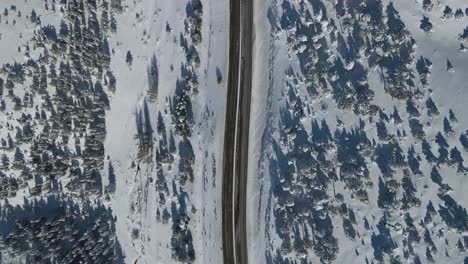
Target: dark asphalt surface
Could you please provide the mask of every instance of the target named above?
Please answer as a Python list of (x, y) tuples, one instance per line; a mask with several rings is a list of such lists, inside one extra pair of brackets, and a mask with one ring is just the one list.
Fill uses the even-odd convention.
[(223, 163), (222, 206), (223, 263), (231, 263), (244, 264), (248, 263), (247, 238), (246, 231), (246, 199), (247, 179), (250, 109), (252, 81), (253, 10), (253, 0), (230, 0), (230, 36), (229, 59), (228, 87), (227, 96)]

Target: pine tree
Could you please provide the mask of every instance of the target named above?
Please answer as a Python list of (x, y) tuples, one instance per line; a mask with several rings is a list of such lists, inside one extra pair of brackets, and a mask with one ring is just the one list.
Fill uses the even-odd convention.
[(127, 51), (126, 58), (126, 63), (130, 66), (131, 66), (133, 61), (133, 57), (130, 51), (131, 50)]
[(116, 182), (116, 177), (115, 172), (113, 167), (112, 162), (109, 162), (108, 175), (108, 180), (109, 182), (108, 189), (110, 193), (114, 193), (115, 192)]

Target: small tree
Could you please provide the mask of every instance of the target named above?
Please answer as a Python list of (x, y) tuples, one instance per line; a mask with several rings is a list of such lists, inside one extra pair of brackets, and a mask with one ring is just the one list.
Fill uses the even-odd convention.
[(433, 27), (433, 24), (429, 21), (429, 17), (423, 16), (423, 19), (421, 20), (420, 29), (421, 29), (426, 33), (430, 33)]
[(2, 161), (2, 167), (4, 168), (8, 168), (9, 164), (10, 164), (8, 156), (5, 154), (3, 154), (1, 159)]
[(109, 182), (108, 189), (110, 193), (114, 193), (116, 185), (116, 177), (115, 173), (112, 163), (113, 162), (109, 162), (108, 175), (108, 180)]
[(133, 61), (133, 57), (130, 51), (131, 50), (127, 51), (126, 58), (126, 63), (130, 66), (131, 66)]

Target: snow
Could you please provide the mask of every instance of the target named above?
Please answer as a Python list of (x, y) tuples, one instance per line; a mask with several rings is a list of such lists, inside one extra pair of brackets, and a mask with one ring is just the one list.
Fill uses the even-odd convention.
[(266, 245), (262, 235), (265, 229), (265, 224), (263, 214), (260, 210), (265, 203), (260, 199), (265, 196), (264, 189), (269, 188), (263, 185), (268, 183), (262, 179), (260, 175), (262, 169), (257, 166), (261, 157), (262, 137), (267, 125), (267, 106), (271, 97), (271, 90), (261, 89), (259, 87), (267, 87), (269, 74), (265, 69), (270, 69), (271, 64), (267, 60), (269, 56), (268, 52), (271, 52), (270, 39), (271, 38), (265, 18), (267, 13), (267, 1), (254, 1), (254, 12), (259, 15), (254, 16), (254, 27), (253, 68), (253, 77), (251, 103), (249, 147), (249, 155), (247, 191), (247, 209), (247, 238), (249, 242), (248, 251), (248, 257), (250, 262), (255, 263), (260, 263), (259, 260), (263, 259)]
[[(269, 263), (268, 252), (273, 255), (280, 246), (281, 239), (276, 235), (273, 211), (276, 203), (270, 184), (269, 159), (274, 159), (270, 146), (272, 141), (277, 140), (279, 127), (279, 109), (285, 105), (286, 69), (291, 68), (295, 73), (300, 73), (298, 61), (285, 39), (289, 33), (270, 25), (270, 20), (276, 25), (282, 13), (281, 1), (256, 1), (256, 10), (255, 25), (256, 35), (254, 65), (255, 69), (252, 102), (250, 149), (251, 162), (249, 166), (248, 202), (249, 240), (250, 245), (249, 258), (254, 263)], [(433, 141), (438, 131), (443, 130), (443, 121), (451, 108), (458, 119), (458, 123), (452, 123), (456, 135), (446, 138), (451, 147), (456, 146), (459, 150), (463, 149), (457, 137), (466, 129), (467, 115), (463, 114), (468, 95), (466, 85), (466, 74), (468, 67), (467, 53), (459, 50), (460, 44), (458, 37), (466, 26), (467, 16), (460, 19), (441, 19), (446, 4), (450, 6), (454, 13), (457, 8), (466, 9), (465, 1), (440, 1), (429, 14), (423, 11), (421, 1), (398, 1), (393, 2), (407, 28), (416, 42), (414, 57), (418, 59), (421, 55), (433, 62), (428, 95), (419, 103), (422, 115), (420, 123), (424, 124), (428, 141)], [(344, 236), (340, 217), (332, 217), (335, 235), (338, 239), (339, 253), (334, 263), (363, 263), (366, 257), (372, 260), (371, 231), (365, 231), (361, 225), (356, 229), (365, 241), (365, 245), (360, 245), (360, 239), (353, 241)], [(359, 222), (359, 217), (367, 216), (371, 226), (375, 226), (384, 213), (375, 203), (378, 196), (378, 179), (380, 172), (376, 163), (370, 163), (368, 167), (374, 188), (368, 188), (370, 204), (364, 204), (352, 198), (342, 182), (336, 182), (336, 192), (344, 194), (346, 203), (353, 209)], [(338, 128), (337, 117), (341, 120), (345, 128), (349, 129), (357, 126), (360, 117), (349, 111), (339, 110), (333, 100), (329, 96), (319, 98), (319, 103), (328, 105), (327, 110), (321, 110), (314, 104), (314, 110), (308, 119), (325, 120), (333, 133)], [(421, 199), (421, 207), (410, 210), (416, 224), (424, 217), (424, 211), (428, 202), (432, 200), (437, 211), (438, 190), (429, 177), (432, 168), (431, 164), (423, 163), (421, 169), (426, 177), (416, 181), (417, 197)], [(370, 88), (376, 92), (373, 102), (380, 107), (388, 116), (396, 105), (403, 120), (409, 119), (404, 104), (384, 93), (378, 69), (371, 69), (368, 78)], [(468, 202), (463, 191), (468, 183), (466, 177), (455, 174), (452, 168), (440, 168), (440, 174), (444, 175), (444, 182), (454, 189), (449, 194), (466, 209)], [(429, 118), (425, 113), (424, 102), (428, 97), (432, 98), (441, 114)], [(420, 142), (413, 137), (408, 126), (403, 126), (409, 135), (401, 143), (405, 154), (409, 145), (414, 145), (420, 153)], [(428, 16), (434, 27), (432, 32), (428, 34), (418, 28), (423, 15)], [(399, 230), (391, 234), (397, 245), (402, 245), (404, 231)], [(371, 140), (376, 137), (375, 127), (367, 125), (364, 130)], [(453, 249), (448, 252), (455, 264), (464, 258)], [(445, 237), (452, 243), (460, 234), (447, 230)], [(422, 243), (415, 250), (422, 260), (425, 255), (425, 249)], [(332, 3), (326, 2), (327, 16), (334, 17)], [(300, 98), (308, 98), (300, 82), (297, 86)], [(434, 257), (436, 264), (446, 260), (444, 254), (440, 252)], [(389, 133), (394, 134), (402, 126), (387, 126)], [(306, 256), (314, 263), (320, 261), (311, 251)], [(403, 222), (401, 213), (388, 222)], [(453, 72), (447, 71), (447, 58), (455, 68)], [(304, 123), (305, 130), (310, 131), (310, 121)], [(431, 143), (433, 152), (437, 154), (437, 144)], [(402, 257), (403, 252), (401, 247), (394, 252)], [(299, 54), (305, 50), (301, 43), (298, 48)], [(436, 245), (441, 251), (444, 246), (436, 241)], [(431, 231), (435, 232), (435, 225), (442, 223), (439, 218)], [(349, 70), (355, 65), (352, 63), (345, 66)], [(304, 36), (299, 36), (297, 40), (304, 41)], [(327, 159), (337, 154), (328, 153)], [(298, 4), (298, 1), (288, 1), (292, 4)], [(384, 7), (391, 1), (383, 1)], [(359, 255), (355, 255), (355, 250), (359, 250)], [(425, 190), (424, 185), (431, 186)], [(397, 199), (401, 199), (400, 192)], [(333, 53), (337, 52), (334, 46)]]
[[(196, 46), (201, 65), (193, 68), (198, 78), (198, 92), (191, 95), (194, 124), (189, 138), (195, 155), (193, 166), (194, 181), (183, 186), (178, 182), (180, 157), (177, 151), (171, 164), (156, 164), (154, 155), (163, 136), (157, 130), (158, 112), (162, 115), (167, 136), (174, 134), (176, 147), (184, 138), (175, 134), (175, 121), (170, 109), (178, 81), (181, 77), (181, 66), (186, 64), (186, 55), (179, 44), (186, 29), (186, 6), (189, 0), (125, 0), (123, 13), (116, 15), (117, 32), (110, 34), (108, 41), (112, 52), (111, 69), (117, 80), (116, 93), (109, 93), (110, 109), (106, 111), (105, 167), (101, 172), (104, 187), (108, 184), (107, 174), (111, 163), (118, 179), (115, 192), (93, 200), (93, 204), (102, 202), (111, 209), (115, 217), (116, 234), (127, 263), (175, 263), (171, 242), (173, 238), (172, 221), (165, 223), (156, 220), (156, 211), (171, 207), (172, 202), (178, 203), (180, 197), (173, 193), (173, 181), (177, 192), (184, 192), (189, 221), (180, 223), (179, 228), (191, 231), (195, 253), (195, 263), (222, 263), (221, 193), (223, 149), (229, 38), (229, 0), (203, 0), (202, 42)], [(297, 29), (281, 30), (279, 21), (281, 17), (283, 0), (256, 0), (255, 5), (254, 28), (255, 36), (253, 59), (254, 65), (249, 145), (249, 159), (247, 193), (247, 226), (249, 263), (269, 263), (282, 241), (275, 229), (275, 209), (278, 204), (270, 174), (270, 161), (275, 158), (271, 143), (280, 139), (280, 110), (286, 108), (288, 85), (292, 85), (300, 97), (310, 99), (310, 113), (301, 120), (307, 133), (312, 130), (312, 121), (326, 121), (332, 133), (341, 128), (351, 129), (358, 127), (361, 120), (365, 125), (363, 130), (371, 141), (384, 142), (378, 139), (375, 120), (339, 109), (330, 93), (323, 93), (317, 98), (309, 98), (300, 63), (296, 55), (307, 51), (306, 42), (313, 41), (315, 50), (322, 46), (319, 36), (299, 36), (293, 46), (286, 39)], [(455, 11), (458, 7), (465, 11), (465, 0), (438, 0), (431, 12), (423, 11), (421, 0), (393, 0), (394, 5), (415, 41), (415, 61), (422, 56), (432, 61), (430, 84), (424, 88), (416, 76), (416, 87), (423, 89), (423, 98), (414, 102), (421, 113), (420, 120), (433, 153), (438, 157), (438, 146), (434, 141), (451, 109), (459, 122), (451, 122), (455, 135), (444, 135), (450, 148), (455, 147), (467, 157), (458, 137), (467, 129), (468, 118), (466, 114), (467, 90), (468, 52), (460, 50), (460, 43), (468, 47), (468, 42), (459, 39), (468, 22), (467, 14), (460, 19), (442, 17), (446, 4)], [(387, 123), (387, 131), (392, 135), (404, 129), (408, 135), (397, 139), (405, 155), (411, 145), (420, 155), (422, 176), (411, 176), (416, 188), (416, 195), (421, 201), (421, 206), (389, 214), (387, 223), (394, 223), (390, 234), (399, 247), (392, 253), (402, 257), (407, 233), (403, 218), (406, 212), (410, 213), (422, 238), (425, 227), (429, 229), (438, 252), (434, 257), (434, 263), (461, 263), (465, 258), (455, 244), (458, 238), (467, 234), (449, 228), (436, 212), (432, 223), (421, 225), (427, 205), (431, 200), (437, 212), (445, 203), (438, 196), (441, 191), (429, 176), (435, 166), (451, 189), (448, 194), (464, 208), (468, 207), (465, 191), (468, 185), (468, 176), (457, 173), (455, 168), (426, 162), (421, 151), (421, 142), (410, 133), (405, 102), (394, 99), (384, 91), (379, 68), (370, 68), (360, 49), (361, 62), (368, 71), (367, 81), (375, 94), (373, 101), (385, 114), (390, 115), (396, 107), (404, 124)], [(355, 213), (358, 222), (354, 226), (360, 237), (354, 240), (346, 237), (340, 214), (331, 216), (339, 248), (335, 263), (362, 263), (373, 258), (372, 235), (378, 233), (377, 225), (386, 212), (378, 207), (380, 170), (375, 160), (367, 159), (370, 181), (368, 205), (356, 199), (343, 181), (334, 182), (333, 192), (343, 194), (343, 200)], [(21, 18), (14, 10), (7, 16), (1, 14), (0, 35), (0, 62), (26, 62), (25, 46), (34, 36), (34, 30), (41, 29), (26, 18), (34, 8), (39, 14), (43, 25), (52, 24), (58, 29), (64, 13), (47, 11), (42, 1), (8, 1), (0, 3), (0, 11), (14, 3), (21, 12)], [(136, 118), (147, 106), (155, 144), (152, 150), (151, 162), (145, 162), (139, 155)], [(13, 111), (13, 104), (7, 99), (7, 111), (0, 113), (0, 138), (6, 138), (8, 132), (14, 137), (15, 130), (8, 128), (8, 124), (15, 126), (22, 112), (34, 115), (34, 110)], [(158, 96), (154, 101), (148, 94), (147, 69), (153, 56), (157, 59), (159, 74)], [(162, 203), (155, 187), (158, 170), (162, 170), (171, 194)], [(22, 205), (25, 198), (31, 198), (26, 188), (7, 201), (11, 206)], [(425, 103), (428, 98), (432, 98), (441, 114), (429, 117)], [(434, 27), (428, 34), (420, 29), (422, 16), (427, 16)], [(414, 251), (425, 261), (426, 243), (414, 244)], [(323, 1), (328, 16), (335, 17), (334, 1)], [(321, 262), (311, 249), (298, 258), (307, 258), (314, 263)], [(336, 148), (326, 153), (326, 158), (338, 167)], [(326, 210), (327, 202), (334, 203), (333, 197), (328, 201), (321, 201), (315, 205), (314, 210)], [(331, 45), (329, 51), (332, 55), (329, 59), (341, 58), (336, 45)], [(356, 68), (356, 61), (343, 62), (346, 70)], [(37, 60), (42, 51), (31, 48), (30, 56)], [(14, 89), (15, 95), (22, 98), (27, 88)], [(134, 61), (129, 66), (125, 60), (129, 50)], [(397, 182), (401, 182), (403, 172), (398, 170), (394, 177)], [(318, 20), (325, 17), (318, 11), (310, 19)], [(369, 221), (370, 231), (364, 228), (362, 217)], [(15, 151), (3, 151), (11, 161)], [(330, 30), (329, 21), (321, 23), (322, 28)], [(30, 146), (21, 146), (26, 157)], [(339, 32), (345, 33), (340, 21), (337, 25)], [(453, 70), (447, 70), (447, 60), (454, 66)], [(302, 1), (285, 0), (296, 6)], [(19, 178), (18, 171), (13, 171), (9, 174)], [(295, 201), (288, 201), (287, 206), (293, 208)], [(361, 167), (357, 173), (362, 176), (365, 169)], [(27, 78), (24, 87), (29, 87), (31, 81)], [(402, 200), (402, 192), (398, 191), (397, 199)], [(69, 147), (74, 148), (74, 140), (70, 140)], [(289, 161), (288, 166), (295, 167), (294, 161)], [(439, 230), (444, 232), (444, 236), (438, 237)], [(315, 57), (310, 60), (318, 63), (319, 58)], [(69, 179), (64, 179), (61, 184), (66, 185)], [(285, 256), (296, 258), (292, 252)], [(444, 247), (451, 258), (446, 258)], [(223, 78), (218, 80), (218, 70)], [(339, 80), (337, 74), (331, 81)], [(27, 187), (34, 187), (30, 180)], [(48, 87), (52, 95), (54, 87)], [(384, 6), (391, 2), (383, 0)], [(287, 180), (282, 177), (280, 183)]]
[[(43, 7), (26, 2), (7, 1), (1, 5), (0, 48), (0, 61), (4, 64), (25, 63), (29, 58), (25, 56), (26, 50), (30, 40), (34, 35), (34, 31), (40, 28), (29, 21), (29, 17), (33, 9), (39, 12), (47, 12)], [(21, 113), (34, 115), (34, 111), (30, 110), (19, 112), (13, 110), (14, 104), (8, 100), (5, 100), (6, 104), (6, 112), (0, 113), (0, 137), (6, 139), (8, 134), (15, 139), (15, 130), (13, 128), (18, 124), (17, 119), (21, 117)], [(14, 206), (23, 203), (23, 195), (28, 195), (25, 190), (21, 190), (16, 197), (13, 197), (8, 200), (10, 204)], [(58, 26), (60, 21), (59, 17), (51, 16), (45, 16), (40, 18), (46, 23), (53, 25)], [(34, 59), (38, 58), (40, 53), (39, 49), (30, 48), (30, 57)], [(15, 89), (13, 94), (22, 99), (25, 93), (25, 89)], [(24, 155), (27, 156), (29, 152), (28, 146), (19, 146)], [(12, 163), (15, 151), (0, 153), (6, 154)], [(3, 11), (6, 7), (9, 13), (6, 17)], [(26, 79), (25, 86), (30, 85), (30, 81)], [(13, 5), (16, 6), (16, 11), (10, 9)], [(15, 176), (19, 172), (9, 172)], [(6, 96), (8, 91), (4, 89), (4, 96)], [(10, 175), (6, 170), (5, 174)], [(32, 187), (31, 183), (26, 183)], [(9, 123), (12, 127), (8, 128)]]
[[(129, 2), (125, 12), (117, 18), (118, 32), (111, 41), (116, 52), (111, 63), (117, 78), (117, 90), (112, 99), (111, 108), (106, 119), (109, 130), (106, 146), (106, 152), (115, 167), (117, 178), (117, 190), (110, 203), (117, 217), (117, 234), (126, 255), (126, 262), (131, 263), (169, 263), (173, 261), (170, 246), (172, 233), (170, 224), (156, 223), (157, 193), (144, 184), (150, 184), (149, 177), (156, 178), (156, 165), (140, 163), (142, 173), (136, 173), (135, 168), (131, 168), (131, 162), (136, 160), (137, 146), (135, 124), (135, 112), (143, 103), (147, 89), (146, 69), (152, 55), (156, 55), (159, 71), (159, 89), (157, 101), (149, 104), (152, 127), (156, 128), (157, 112), (162, 112), (167, 129), (171, 127), (171, 117), (168, 113), (169, 107), (167, 99), (173, 96), (177, 79), (180, 75), (180, 65), (186, 60), (178, 43), (180, 34), (184, 32), (185, 8), (187, 1), (140, 1), (135, 4)], [(191, 142), (195, 152), (195, 181), (187, 191), (189, 196), (188, 209), (193, 205), (196, 211), (189, 214), (192, 220), (190, 224), (196, 256), (196, 263), (219, 263), (222, 257), (221, 244), (221, 195), (220, 191), (225, 100), (227, 71), (228, 19), (227, 1), (212, 1), (203, 1), (203, 42), (197, 47), (200, 57), (201, 65), (199, 71), (199, 92), (192, 104), (194, 115), (195, 126)], [(130, 205), (139, 200), (142, 194), (147, 203), (141, 212), (131, 212)], [(134, 58), (132, 66), (128, 67), (124, 60), (127, 50), (131, 51)], [(133, 240), (130, 231), (134, 228), (139, 228), (142, 235), (141, 239)], [(169, 185), (177, 170), (169, 169), (167, 181)], [(216, 72), (218, 67), (224, 79), (218, 85)], [(170, 24), (171, 32), (166, 32), (166, 23)], [(140, 17), (135, 23), (135, 16), (139, 12)]]
[[(94, 200), (111, 208), (115, 217), (116, 234), (127, 263), (168, 263), (175, 262), (171, 245), (173, 237), (172, 222), (164, 223), (156, 220), (156, 210), (162, 211), (159, 194), (154, 187), (158, 169), (163, 170), (165, 179), (170, 189), (175, 179), (177, 191), (184, 191), (187, 206), (188, 224), (178, 224), (184, 230), (190, 230), (195, 252), (195, 263), (220, 263), (222, 258), (221, 211), (221, 181), (227, 73), (229, 21), (228, 0), (203, 0), (202, 42), (196, 46), (200, 61), (200, 67), (193, 67), (198, 79), (197, 93), (191, 95), (194, 125), (189, 139), (195, 153), (193, 169), (195, 177), (193, 182), (181, 187), (177, 181), (179, 174), (178, 164), (180, 159), (177, 151), (172, 164), (157, 164), (153, 161), (145, 162), (140, 161), (136, 124), (136, 115), (148, 106), (149, 122), (154, 131), (153, 138), (155, 145), (152, 151), (156, 150), (162, 136), (157, 133), (157, 118), (160, 111), (165, 124), (167, 136), (174, 134), (176, 146), (181, 142), (181, 137), (176, 135), (170, 108), (175, 93), (177, 81), (181, 78), (181, 67), (186, 64), (186, 55), (180, 46), (181, 36), (185, 35), (187, 14), (186, 7), (189, 1), (142, 0), (138, 1), (123, 1), (124, 11), (120, 14), (114, 14), (117, 22), (117, 32), (109, 35), (108, 40), (112, 55), (110, 68), (118, 81), (115, 93), (109, 93), (110, 107), (106, 112), (105, 166), (101, 172), (104, 187), (109, 184), (107, 176), (111, 163), (117, 180), (115, 192)], [(23, 13), (20, 19), (13, 10), (8, 16), (1, 15), (0, 40), (0, 60), (11, 63), (15, 61), (22, 63), (26, 61), (24, 45), (34, 37), (34, 30), (41, 29), (26, 17), (35, 9), (43, 25), (54, 25), (57, 30), (65, 14), (44, 10), (45, 2), (9, 1), (0, 6), (9, 8), (12, 3)], [(153, 55), (157, 60), (159, 75), (158, 97), (154, 100), (148, 96), (147, 68)], [(14, 111), (0, 115), (0, 125), (4, 128), (22, 113)], [(25, 189), (7, 202), (13, 206), (22, 204), (29, 195)], [(179, 196), (167, 196), (165, 207), (170, 209), (171, 202), (178, 202)], [(14, 130), (0, 129), (0, 136), (5, 139), (8, 132), (14, 137)], [(31, 49), (31, 57), (37, 60), (41, 51)], [(15, 89), (15, 96), (23, 97), (25, 89)], [(127, 51), (134, 58), (130, 66), (126, 61)], [(6, 109), (10, 112), (13, 106), (8, 99)], [(74, 140), (69, 141), (70, 149), (75, 149)], [(54, 87), (49, 87), (49, 93), (54, 95)], [(7, 155), (13, 161), (14, 151)], [(29, 79), (25, 79), (25, 87), (29, 86)], [(27, 146), (21, 149), (28, 155)], [(68, 180), (63, 178), (62, 185), (66, 184)], [(18, 45), (23, 49), (18, 52)], [(83, 149), (84, 140), (80, 142)]]

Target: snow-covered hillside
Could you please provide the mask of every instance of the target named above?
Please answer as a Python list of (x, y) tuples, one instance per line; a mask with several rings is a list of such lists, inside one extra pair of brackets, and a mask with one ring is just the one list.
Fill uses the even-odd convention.
[(2, 184), (1, 189), (0, 245), (2, 263), (47, 263), (98, 262), (109, 261), (118, 263), (123, 261), (122, 249), (115, 233), (114, 215), (111, 208), (105, 204), (104, 197), (109, 186), (103, 186), (104, 171), (104, 141), (107, 135), (106, 114), (109, 110), (109, 98), (115, 91), (115, 76), (110, 66), (111, 54), (108, 38), (117, 29), (113, 17), (123, 11), (118, 2), (107, 3), (62, 1), (1, 1), (1, 55), (2, 63), (0, 85), (1, 94), (0, 135), (2, 144), (0, 152), (2, 163), (0, 174)]
[[(2, 0), (0, 4), (0, 263), (223, 263), (221, 192), (228, 65), (230, 0)], [(463, 0), (255, 0), (253, 75), (247, 194), (249, 263), (467, 263), (468, 238), (467, 187), (468, 117), (464, 106), (468, 100), (468, 4)]]
[(165, 263), (178, 262), (219, 263), (222, 255), (221, 242), (220, 199), (221, 163), (227, 64), (228, 8), (227, 1), (179, 0), (175, 1), (69, 0), (12, 1), (1, 1), (0, 44), (2, 66), (0, 84), (1, 94), (0, 135), (1, 141), (0, 263)]
[[(130, 263), (170, 263), (174, 261), (204, 263), (219, 263), (222, 255), (221, 242), (220, 196), (222, 140), (224, 126), (225, 82), (227, 56), (228, 14), (227, 1), (161, 1), (128, 2), (125, 6), (125, 12), (116, 17), (119, 29), (109, 42), (116, 50), (110, 67), (116, 70), (117, 90), (111, 101), (111, 108), (107, 120), (109, 131), (105, 149), (117, 179), (116, 189), (110, 204), (117, 217), (116, 225), (118, 238)], [(133, 59), (132, 65), (127, 65), (125, 58), (129, 50)]]
[(250, 171), (248, 214), (250, 225), (249, 235), (251, 243), (250, 260), (254, 263), (384, 263), (464, 263), (466, 254), (468, 225), (466, 189), (468, 185), (466, 161), (468, 118), (465, 114), (465, 103), (468, 99), (466, 76), (468, 69), (468, 54), (464, 52), (468, 19), (467, 6), (464, 1), (406, 1), (354, 0), (312, 1), (271, 0), (257, 2), (255, 76), (252, 119), (251, 154), (255, 159)]

